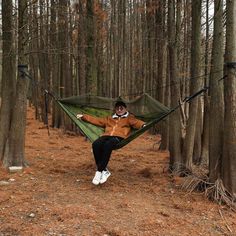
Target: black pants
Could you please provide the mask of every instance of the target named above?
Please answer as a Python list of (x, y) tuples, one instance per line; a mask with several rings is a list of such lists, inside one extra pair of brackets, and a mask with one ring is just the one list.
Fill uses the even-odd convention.
[(102, 171), (105, 170), (109, 161), (112, 151), (115, 147), (123, 138), (114, 136), (101, 136), (101, 137), (94, 141), (92, 145), (93, 151), (94, 156), (98, 171)]

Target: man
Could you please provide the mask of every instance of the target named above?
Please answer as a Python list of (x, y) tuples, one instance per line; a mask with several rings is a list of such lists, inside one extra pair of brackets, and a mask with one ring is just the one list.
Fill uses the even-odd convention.
[(121, 101), (117, 101), (115, 104), (115, 111), (113, 115), (102, 118), (99, 118), (84, 114), (77, 114), (77, 118), (95, 125), (97, 126), (104, 127), (105, 131), (102, 136), (93, 142), (92, 147), (95, 160), (97, 168), (95, 175), (92, 181), (93, 184), (96, 185), (105, 183), (111, 174), (107, 168), (108, 162), (109, 162), (112, 151), (119, 142), (123, 139), (129, 136), (132, 128), (138, 129), (144, 126), (145, 123), (142, 121), (137, 119), (127, 111), (127, 107), (125, 103)]

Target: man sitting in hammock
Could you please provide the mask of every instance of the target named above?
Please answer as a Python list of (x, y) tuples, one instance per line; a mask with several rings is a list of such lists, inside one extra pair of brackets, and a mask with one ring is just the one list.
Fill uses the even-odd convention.
[(92, 147), (95, 160), (97, 168), (97, 170), (93, 179), (92, 182), (95, 185), (102, 184), (106, 182), (108, 178), (111, 174), (107, 168), (107, 167), (112, 151), (119, 142), (123, 139), (128, 137), (131, 131), (131, 128), (139, 129), (143, 127), (145, 123), (142, 121), (137, 119), (127, 111), (127, 107), (125, 103), (121, 101), (116, 101), (114, 110), (115, 110), (113, 115), (102, 118), (95, 117), (85, 114), (77, 114), (77, 118), (95, 125), (97, 126), (104, 127), (105, 131), (102, 136), (93, 142)]

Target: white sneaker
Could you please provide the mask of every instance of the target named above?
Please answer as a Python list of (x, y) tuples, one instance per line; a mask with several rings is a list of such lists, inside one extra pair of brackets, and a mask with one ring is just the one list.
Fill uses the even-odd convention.
[(98, 185), (100, 182), (102, 176), (102, 172), (98, 171), (96, 171), (95, 175), (92, 181), (92, 182), (94, 185)]
[(105, 183), (111, 174), (108, 170), (107, 168), (106, 170), (102, 171), (102, 175), (100, 180), (100, 184), (101, 184)]

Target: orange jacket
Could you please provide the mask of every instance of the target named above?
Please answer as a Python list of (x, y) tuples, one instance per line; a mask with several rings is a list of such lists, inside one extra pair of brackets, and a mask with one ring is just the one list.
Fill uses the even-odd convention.
[(107, 135), (108, 136), (116, 136), (124, 138), (128, 137), (131, 131), (131, 128), (139, 129), (145, 124), (143, 121), (139, 120), (132, 115), (127, 112), (126, 114), (120, 117), (119, 117), (115, 114), (111, 116), (108, 116), (103, 118), (99, 118), (88, 115), (83, 115), (82, 120), (88, 122), (97, 126), (104, 127), (105, 129), (103, 136)]

